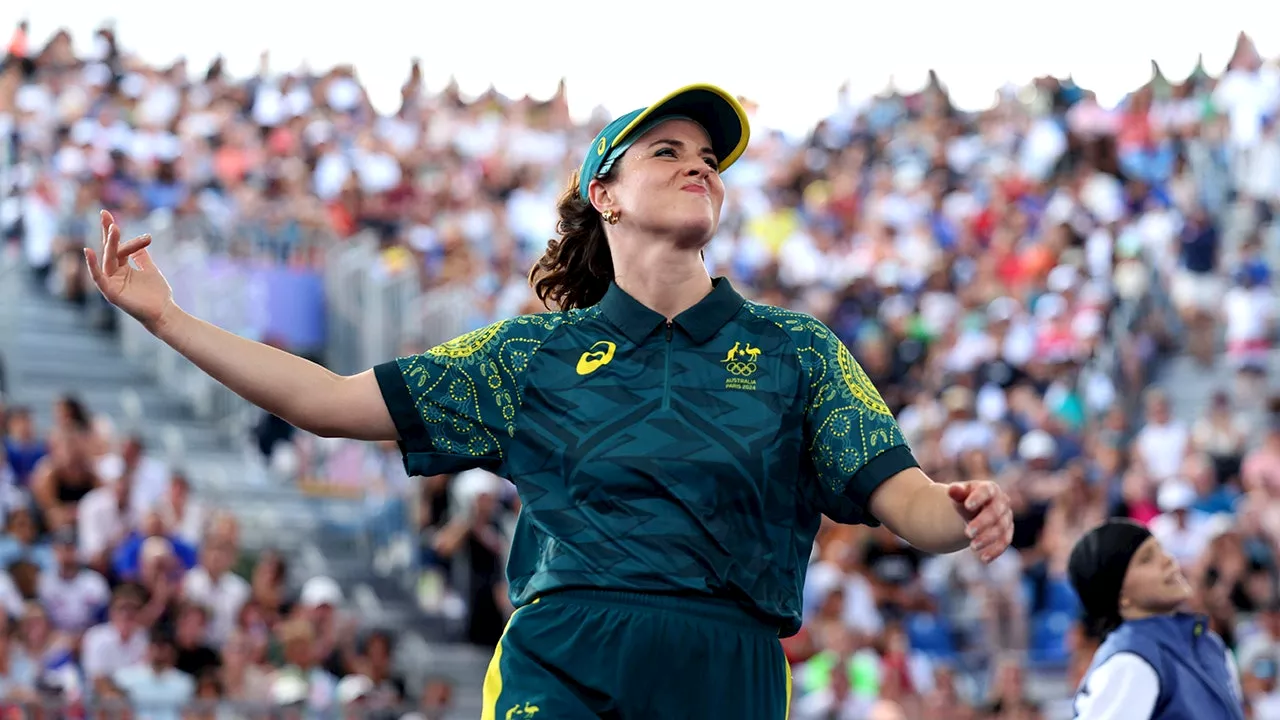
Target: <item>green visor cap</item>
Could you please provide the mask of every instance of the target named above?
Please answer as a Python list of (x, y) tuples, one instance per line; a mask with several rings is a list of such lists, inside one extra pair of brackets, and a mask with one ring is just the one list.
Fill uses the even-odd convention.
[(589, 200), (588, 188), (592, 179), (606, 174), (615, 162), (637, 138), (661, 122), (677, 118), (692, 120), (702, 126), (710, 138), (713, 151), (719, 162), (719, 172), (727, 170), (744, 152), (749, 142), (750, 129), (746, 111), (736, 99), (720, 88), (711, 85), (699, 84), (687, 86), (669, 94), (648, 107), (635, 110), (613, 120), (597, 135), (583, 161), (579, 176), (579, 193), (584, 201)]

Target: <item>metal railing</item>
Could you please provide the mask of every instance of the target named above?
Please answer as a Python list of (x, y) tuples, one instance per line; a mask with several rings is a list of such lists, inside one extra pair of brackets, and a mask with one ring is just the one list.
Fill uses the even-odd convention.
[[(133, 221), (128, 226), (131, 234), (151, 233), (155, 240), (149, 252), (169, 279), (179, 304), (194, 315), (240, 335), (257, 340), (272, 340), (267, 310), (268, 300), (264, 277), (249, 271), (254, 261), (228, 262), (226, 256), (215, 250), (226, 246), (226, 241), (209, 235), (208, 225), (195, 218), (175, 217), (167, 213), (156, 213)], [(198, 417), (216, 424), (220, 432), (231, 438), (244, 438), (257, 413), (254, 407), (212, 379), (130, 319), (121, 317), (118, 328), (121, 345), (127, 357), (154, 374), (160, 384), (189, 403)], [(309, 354), (323, 352), (323, 348), (287, 348)], [(94, 243), (98, 238), (90, 237), (87, 242)]]
[(394, 272), (384, 263), (378, 241), (372, 234), (364, 234), (330, 247), (325, 254), (324, 272), (328, 344), (325, 351), (326, 363), (330, 369), (341, 374), (357, 373), (398, 356), (404, 347), (406, 336), (405, 319), (411, 316), (422, 292), (418, 273), (413, 268)]
[[(369, 493), (358, 487), (335, 488), (327, 501), (303, 514), (313, 522), (304, 527), (297, 522), (276, 522), (283, 514), (271, 511), (299, 495), (279, 489), (278, 483), (261, 482), (270, 472), (250, 443), (251, 429), (263, 413), (210, 377), (129, 318), (121, 317), (117, 331), (124, 354), (153, 375), (162, 387), (189, 403), (198, 417), (214, 424), (220, 434), (241, 450), (244, 458), (235, 471), (253, 475), (258, 482), (232, 482), (216, 478), (206, 484), (216, 499), (259, 505), (259, 510), (246, 511), (250, 517), (264, 517), (263, 529), (340, 529), (355, 540), (356, 552), (385, 574), (411, 563), (416, 554), (403, 551), (415, 536), (405, 498)], [(321, 255), (324, 267), (315, 273), (323, 282), (323, 298), (307, 298), (305, 312), (322, 312), (324, 347), (302, 348), (283, 342), (285, 349), (314, 357), (338, 373), (350, 374), (395, 357), (405, 335), (405, 318), (411, 314), (420, 291), (416, 273), (387, 274), (383, 270), (376, 238), (364, 234), (348, 240), (332, 239)], [(169, 279), (179, 305), (193, 314), (239, 335), (260, 341), (273, 339), (264, 271), (282, 271), (277, 248), (262, 248), (231, 264), (225, 254), (236, 242), (219, 235), (199, 218), (159, 213), (127, 223), (131, 235), (147, 232), (153, 236), (152, 257)], [(295, 473), (293, 480), (306, 482), (302, 493), (324, 492), (324, 453), (309, 461), (306, 476)], [(170, 454), (181, 456), (181, 448), (170, 448)], [(311, 254), (312, 246), (299, 250)]]

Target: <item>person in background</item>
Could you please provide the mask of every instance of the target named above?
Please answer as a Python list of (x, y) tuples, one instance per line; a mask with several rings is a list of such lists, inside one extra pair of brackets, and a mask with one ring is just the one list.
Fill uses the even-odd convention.
[(56, 567), (41, 572), (37, 593), (41, 602), (48, 611), (54, 627), (61, 631), (77, 636), (95, 623), (110, 603), (111, 595), (107, 581), (97, 572), (83, 566), (78, 556), (75, 533), (72, 527), (66, 526), (53, 533), (52, 542), (56, 560)]
[(47, 542), (41, 540), (35, 520), (30, 512), (23, 508), (10, 510), (6, 524), (6, 533), (0, 536), (0, 568), (8, 568), (12, 574), (12, 567), (15, 563), (24, 562), (32, 564), (42, 572), (52, 570), (56, 567), (55, 554)]
[(365, 639), (363, 656), (355, 664), (359, 674), (371, 680), (371, 702), (380, 707), (395, 707), (400, 705), (406, 700), (406, 686), (404, 678), (393, 668), (393, 653), (394, 641), (391, 633), (381, 630), (377, 630), (370, 633)]
[(156, 628), (149, 633), (146, 661), (120, 667), (111, 674), (112, 682), (123, 691), (140, 720), (181, 720), (183, 708), (195, 697), (195, 682), (191, 676), (177, 669), (174, 665), (177, 654), (172, 637), (166, 629)]
[(216, 673), (222, 662), (216, 649), (208, 644), (209, 613), (204, 607), (189, 603), (179, 604), (172, 627), (171, 635), (175, 652), (174, 667), (193, 678), (199, 678), (210, 672)]
[(20, 702), (31, 702), (36, 699), (37, 665), (15, 646), (12, 627), (5, 627), (0, 633), (0, 701), (13, 703)]
[(211, 613), (209, 633), (214, 644), (220, 644), (228, 639), (235, 629), (236, 621), (242, 607), (250, 600), (251, 588), (247, 581), (232, 571), (238, 551), (229, 540), (210, 539), (201, 547), (199, 564), (184, 575), (182, 583), (181, 594), (184, 599), (209, 609)]
[(3, 444), (7, 461), (19, 485), (26, 487), (33, 472), (38, 464), (48, 453), (47, 444), (37, 435), (30, 409), (25, 407), (12, 407), (7, 410), (6, 430)]
[(144, 549), (151, 543), (151, 547), (158, 547), (160, 543), (151, 541), (162, 541), (184, 572), (194, 567), (199, 559), (196, 549), (185, 541), (167, 532), (162, 519), (158, 512), (149, 512), (143, 519), (136, 530), (129, 533), (114, 551), (112, 561), (112, 571), (115, 577), (127, 581), (136, 581), (140, 575)]
[(51, 435), (48, 454), (39, 461), (31, 473), (29, 484), (41, 527), (48, 529), (55, 529), (77, 523), (78, 503), (100, 483), (93, 465), (92, 446), (92, 429), (87, 417), (80, 412), (68, 411), (66, 424)]
[(178, 539), (193, 547), (198, 546), (205, 533), (209, 521), (208, 512), (201, 501), (191, 498), (191, 483), (182, 472), (173, 472), (169, 480), (167, 491), (159, 497), (153, 507), (159, 515), (168, 535)]
[(1221, 638), (1209, 628), (1206, 617), (1179, 612), (1193, 591), (1177, 562), (1145, 528), (1125, 520), (1111, 520), (1091, 530), (1074, 546), (1069, 563), (1070, 580), (1084, 607), (1086, 624), (1102, 641), (1075, 697), (1076, 720), (1159, 720), (1163, 718), (1220, 718), (1224, 720), (1244, 720), (1242, 693), (1235, 663)]
[(139, 623), (139, 615), (143, 606), (143, 597), (140, 589), (132, 585), (125, 585), (117, 588), (113, 595), (106, 622), (90, 628), (84, 635), (81, 652), (81, 663), (87, 680), (92, 683), (103, 677), (109, 677), (114, 671), (142, 661), (148, 654), (148, 630)]

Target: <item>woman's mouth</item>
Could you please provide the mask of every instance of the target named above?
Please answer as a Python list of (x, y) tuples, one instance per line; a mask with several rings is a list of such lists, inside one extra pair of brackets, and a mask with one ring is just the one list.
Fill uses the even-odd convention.
[(707, 190), (703, 185), (696, 183), (689, 183), (681, 187), (682, 191), (703, 195), (707, 194)]

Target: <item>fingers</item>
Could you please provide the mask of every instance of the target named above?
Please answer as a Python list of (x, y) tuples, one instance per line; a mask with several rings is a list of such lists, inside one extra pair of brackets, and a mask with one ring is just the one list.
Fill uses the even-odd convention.
[(127, 242), (119, 246), (117, 253), (117, 261), (121, 263), (127, 263), (129, 258), (149, 246), (152, 239), (148, 233), (134, 238)]
[(84, 253), (89, 272), (96, 285), (102, 287), (102, 275), (95, 251), (90, 248), (85, 248)]
[[(150, 256), (145, 244), (132, 259), (141, 271), (151, 271), (155, 269), (155, 265)], [(147, 245), (150, 241), (150, 236), (143, 236), (147, 238)]]
[[(972, 503), (976, 508), (977, 512), (966, 526), (966, 534), (971, 540), (970, 547), (984, 563), (989, 563), (1001, 554), (1008, 546), (1012, 539), (1013, 527), (1012, 513), (1006, 496), (991, 483), (983, 483), (973, 490), (965, 504), (967, 511)], [(975, 495), (986, 499), (982, 503), (974, 502)]]
[(955, 483), (948, 486), (948, 495), (952, 501), (956, 502), (962, 506), (970, 491), (970, 486), (966, 483)]
[(971, 513), (977, 513), (991, 500), (995, 492), (993, 485), (988, 482), (984, 482), (977, 485), (968, 492), (967, 497), (964, 501), (964, 509)]
[(1012, 537), (1012, 523), (1001, 517), (995, 519), (990, 525), (974, 537), (971, 543), (971, 550), (977, 554), (983, 563), (989, 563), (1005, 551)]
[(111, 222), (106, 231), (104, 237), (104, 243), (102, 253), (102, 271), (103, 275), (108, 277), (114, 274), (119, 266), (119, 241), (120, 231), (118, 226)]

